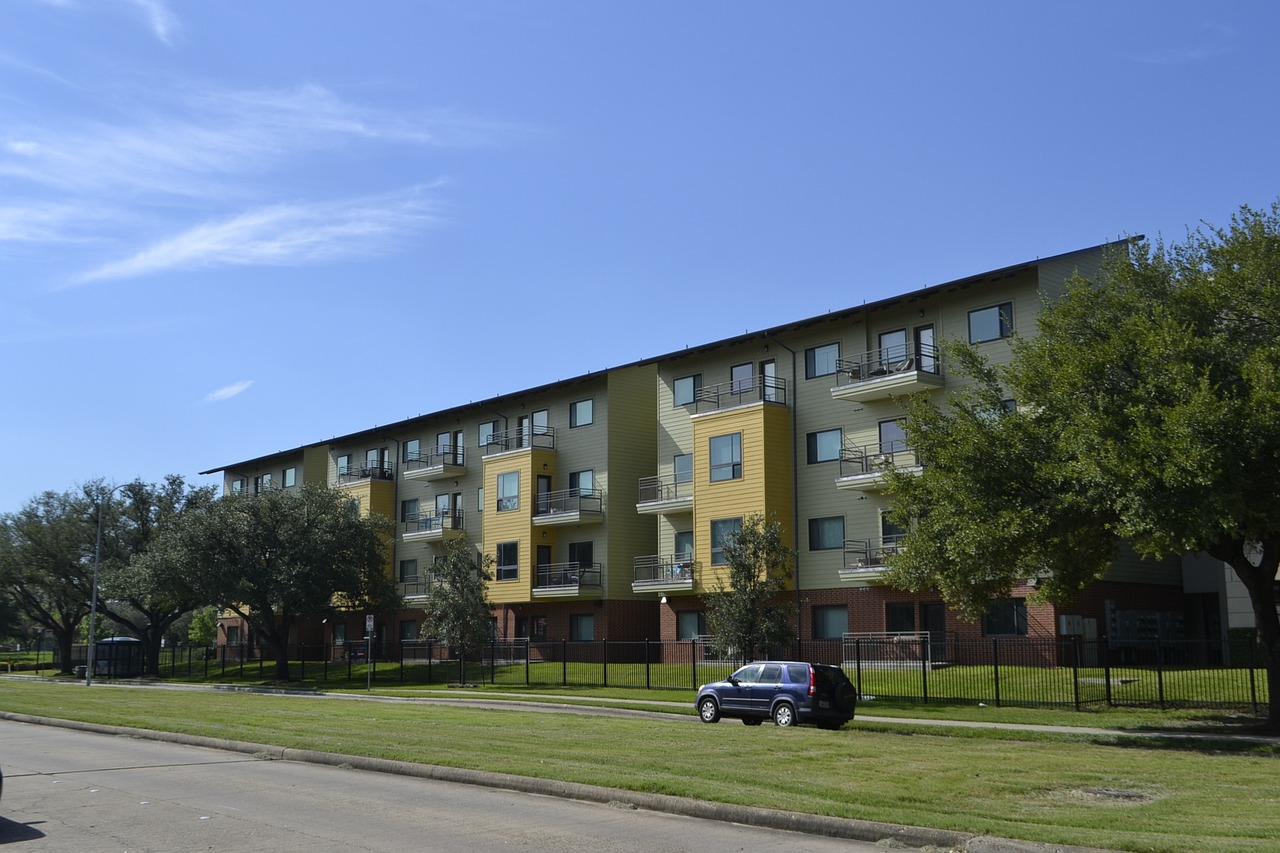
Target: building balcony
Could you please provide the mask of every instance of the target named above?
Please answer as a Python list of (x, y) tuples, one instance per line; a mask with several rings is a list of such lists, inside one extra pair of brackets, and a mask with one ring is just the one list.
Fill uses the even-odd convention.
[(597, 523), (603, 520), (603, 491), (598, 489), (567, 489), (535, 495), (535, 512), (531, 522), (536, 526), (559, 526), (589, 523)]
[(516, 429), (493, 433), (484, 447), (484, 455), (487, 456), (527, 448), (536, 448), (554, 450), (556, 446), (556, 431), (554, 427), (546, 426), (535, 426), (530, 428)]
[(402, 540), (407, 541), (445, 541), (464, 536), (463, 512), (460, 510), (441, 513), (432, 511), (408, 517), (402, 524)]
[(399, 589), (401, 596), (407, 600), (420, 599), (427, 597), (433, 584), (429, 576), (421, 576), (415, 575), (401, 578), (399, 582)]
[(880, 542), (866, 539), (845, 540), (843, 566), (838, 570), (841, 580), (862, 586), (879, 585), (885, 582), (883, 576), (888, 567), (886, 559), (901, 551), (903, 538), (901, 535), (884, 536)]
[(909, 346), (895, 346), (869, 351), (848, 359), (838, 359), (837, 364), (837, 385), (831, 391), (833, 399), (863, 402), (910, 394), (942, 387), (944, 380), (941, 370), (941, 362), (937, 348), (931, 345), (920, 344)]
[(535, 575), (534, 598), (566, 598), (585, 596), (598, 597), (603, 594), (602, 579), (602, 567), (600, 563), (565, 562), (538, 566)]
[(716, 411), (755, 402), (767, 402), (787, 406), (787, 381), (776, 377), (756, 376), (751, 379), (731, 381), (701, 388), (696, 393), (694, 399), (694, 413), (699, 414)]
[(341, 466), (337, 472), (338, 484), (343, 485), (365, 480), (371, 480), (390, 481), (394, 480), (394, 471), (389, 465), (384, 464)]
[(840, 457), (840, 473), (836, 480), (837, 489), (877, 492), (885, 489), (888, 471), (918, 473), (922, 468), (918, 455), (914, 450), (896, 442), (843, 448)]
[(634, 557), (632, 590), (637, 593), (642, 592), (660, 593), (675, 592), (688, 592), (693, 590), (695, 577), (700, 566), (688, 553), (673, 555), (647, 555)]
[(409, 454), (401, 468), (404, 479), (420, 479), (429, 481), (439, 479), (456, 478), (466, 473), (465, 460), (465, 448), (443, 445), (430, 452), (418, 454)]
[(647, 477), (640, 479), (636, 509), (638, 514), (687, 514), (692, 512), (694, 490), (691, 474)]

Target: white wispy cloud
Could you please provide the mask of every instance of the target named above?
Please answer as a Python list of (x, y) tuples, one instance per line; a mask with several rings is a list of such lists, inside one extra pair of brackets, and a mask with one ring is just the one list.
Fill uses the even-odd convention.
[(177, 19), (161, 0), (129, 0), (132, 4), (142, 10), (154, 35), (158, 39), (166, 44), (172, 44), (171, 39), (178, 26)]
[(310, 204), (282, 204), (269, 206), (196, 227), (148, 247), (127, 258), (107, 263), (74, 279), (73, 284), (141, 276), (167, 270), (246, 265), (298, 265), (378, 255), (409, 234), (434, 220), (429, 205), (417, 193)]
[(92, 230), (103, 222), (112, 218), (112, 212), (96, 206), (40, 202), (36, 201), (25, 205), (19, 204), (0, 206), (0, 243), (77, 243), (92, 242), (96, 239), (92, 234)]
[(215, 390), (206, 394), (202, 401), (205, 404), (221, 402), (234, 397), (244, 392), (253, 384), (253, 380), (241, 380), (234, 383)]

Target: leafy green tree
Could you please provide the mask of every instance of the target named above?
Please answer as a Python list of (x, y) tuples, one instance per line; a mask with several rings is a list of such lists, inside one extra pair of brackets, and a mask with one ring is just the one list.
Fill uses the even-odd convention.
[(439, 640), (456, 650), (465, 673), (466, 651), (485, 644), (491, 637), (490, 605), (487, 599), (487, 585), (492, 579), (493, 558), (488, 555), (477, 563), (475, 547), (464, 537), (450, 541), (444, 556), (432, 566), (430, 590), (423, 606), (425, 616), (421, 637)]
[(49, 629), (58, 648), (61, 672), (72, 674), (72, 646), (81, 623), (89, 615), (93, 568), (93, 552), (96, 530), (96, 504), (92, 498), (92, 486), (60, 493), (48, 491), (32, 499), (18, 512), (0, 516), (0, 586), (22, 614), (38, 626)]
[(192, 644), (203, 647), (210, 647), (217, 641), (218, 611), (216, 607), (209, 606), (197, 609), (193, 613), (189, 625), (187, 637)]
[(108, 514), (104, 521), (103, 553), (99, 585), (99, 610), (124, 628), (126, 632), (142, 641), (144, 673), (159, 677), (159, 655), (163, 640), (172, 625), (195, 608), (207, 603), (188, 581), (189, 572), (165, 561), (142, 559), (157, 538), (183, 514), (210, 506), (217, 491), (211, 487), (192, 489), (181, 476), (171, 475), (158, 486), (137, 481), (122, 487), (120, 500), (107, 503)]
[(788, 642), (793, 636), (792, 618), (793, 608), (785, 593), (792, 571), (793, 553), (784, 541), (780, 524), (772, 517), (767, 520), (758, 513), (744, 518), (742, 529), (724, 544), (724, 553), (728, 566), (728, 582), (717, 581), (716, 589), (705, 596), (707, 625), (712, 634), (712, 648), (721, 656), (750, 660)]
[(343, 492), (310, 483), (297, 489), (271, 491), (258, 495), (227, 495), (207, 506), (182, 514), (143, 559), (158, 573), (185, 572), (198, 600), (215, 603), (240, 615), (276, 658), (276, 679), (286, 682), (290, 677), (288, 646), (291, 628), (301, 620), (328, 617), (339, 607), (369, 609), (379, 612), (397, 609), (401, 601), (386, 569), (390, 521), (378, 515), (363, 516)]
[[(1095, 280), (1073, 279), (1059, 300), (1040, 313), (1036, 337), (1017, 341), (1008, 367), (990, 368), (973, 354), (947, 350), (976, 380), (975, 388), (943, 413), (921, 400), (911, 404), (906, 433), (927, 464), (919, 478), (899, 474), (889, 478), (898, 519), (911, 524), (904, 553), (893, 561), (892, 582), (910, 588), (937, 587), (948, 599), (979, 613), (985, 601), (1030, 576), (1045, 577), (1044, 596), (1060, 602), (1105, 572), (1117, 539), (1129, 540), (1139, 553), (1154, 559), (1201, 551), (1229, 565), (1249, 592), (1269, 680), (1268, 726), (1280, 730), (1280, 629), (1275, 588), (1280, 559), (1280, 480), (1274, 473), (1280, 454), (1280, 208), (1279, 202), (1266, 211), (1242, 208), (1225, 228), (1200, 228), (1179, 245), (1133, 241), (1107, 261)], [(997, 404), (1002, 395), (1017, 399), (1018, 412), (1006, 412)]]

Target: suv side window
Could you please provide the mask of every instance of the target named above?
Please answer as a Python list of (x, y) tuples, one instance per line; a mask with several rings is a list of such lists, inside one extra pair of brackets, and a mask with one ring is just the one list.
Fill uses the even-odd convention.
[(802, 665), (788, 665), (787, 669), (788, 673), (788, 679), (791, 683), (808, 685), (809, 681), (809, 677), (808, 666)]
[(758, 683), (769, 684), (776, 684), (781, 682), (782, 674), (782, 669), (781, 665), (775, 664), (766, 664), (763, 669)]
[(762, 667), (758, 664), (745, 666), (733, 674), (734, 678), (741, 682), (754, 683), (759, 681), (760, 672)]

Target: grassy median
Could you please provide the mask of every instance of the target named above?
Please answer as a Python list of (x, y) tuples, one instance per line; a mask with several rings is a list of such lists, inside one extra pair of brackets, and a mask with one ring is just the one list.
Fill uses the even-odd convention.
[(934, 730), (855, 722), (838, 732), (746, 726), (728, 721), (710, 727), (677, 717), (642, 720), (426, 705), (351, 702), (311, 697), (99, 687), (0, 680), (0, 710), (524, 775), (764, 807), (1130, 851), (1274, 851), (1280, 834), (1280, 767), (1274, 747), (1221, 748), (1171, 739), (1148, 741), (1119, 736), (1052, 735), (986, 730)]

